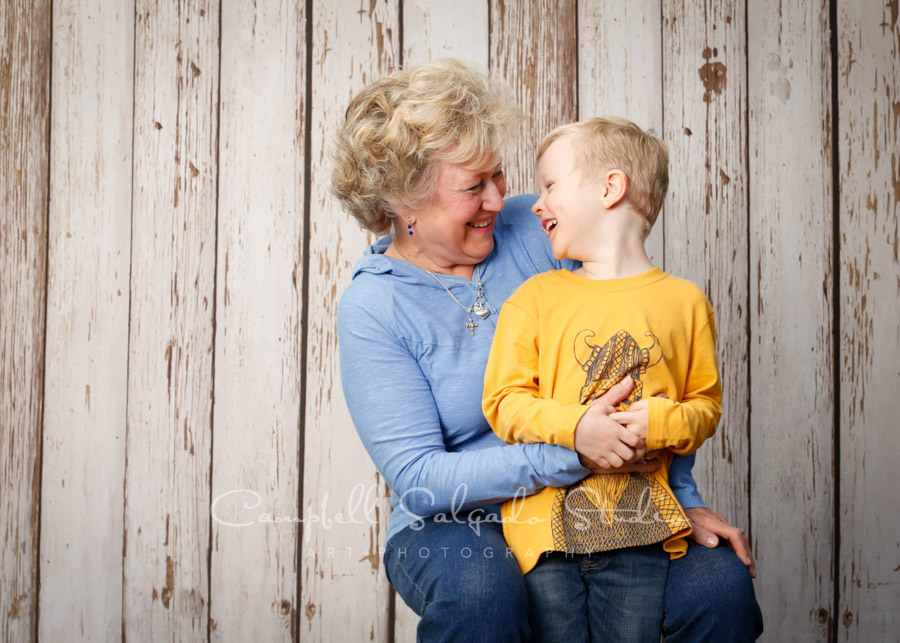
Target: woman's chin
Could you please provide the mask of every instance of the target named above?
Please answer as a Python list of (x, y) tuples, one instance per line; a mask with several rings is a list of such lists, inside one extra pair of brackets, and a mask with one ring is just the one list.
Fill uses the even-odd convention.
[(491, 237), (478, 244), (472, 244), (466, 254), (470, 257), (476, 258), (479, 263), (485, 259), (492, 252), (494, 245), (493, 237)]

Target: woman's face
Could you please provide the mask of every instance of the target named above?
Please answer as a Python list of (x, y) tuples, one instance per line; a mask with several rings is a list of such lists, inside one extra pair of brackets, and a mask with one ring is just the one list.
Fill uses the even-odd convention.
[(415, 263), (433, 271), (452, 272), (454, 268), (469, 267), (482, 261), (493, 249), (493, 231), (497, 215), (503, 209), (506, 183), (500, 162), (493, 160), (480, 167), (469, 167), (459, 164), (439, 162), (433, 201), (422, 208), (408, 213), (413, 222), (413, 235), (408, 237), (404, 220), (400, 220), (399, 236), (406, 237), (402, 245), (404, 253), (412, 252), (416, 257)]

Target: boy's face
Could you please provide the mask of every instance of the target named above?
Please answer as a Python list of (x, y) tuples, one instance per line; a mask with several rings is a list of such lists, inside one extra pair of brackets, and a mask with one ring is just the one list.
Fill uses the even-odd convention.
[(554, 256), (558, 259), (567, 258), (577, 260), (587, 259), (595, 226), (603, 192), (603, 181), (583, 181), (581, 172), (575, 168), (576, 152), (572, 136), (565, 136), (553, 142), (547, 149), (538, 164), (537, 173), (540, 195), (532, 210), (541, 220), (542, 227), (547, 234)]

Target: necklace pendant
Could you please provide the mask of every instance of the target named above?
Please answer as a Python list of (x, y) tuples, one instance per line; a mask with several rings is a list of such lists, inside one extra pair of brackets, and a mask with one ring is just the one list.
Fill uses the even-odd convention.
[(466, 323), (465, 322), (465, 327), (469, 329), (472, 336), (474, 336), (475, 332), (475, 328), (479, 325), (473, 321), (470, 315), (469, 317)]
[(480, 318), (485, 319), (490, 315), (490, 310), (483, 305), (480, 301), (476, 301), (473, 305), (472, 312), (480, 317)]

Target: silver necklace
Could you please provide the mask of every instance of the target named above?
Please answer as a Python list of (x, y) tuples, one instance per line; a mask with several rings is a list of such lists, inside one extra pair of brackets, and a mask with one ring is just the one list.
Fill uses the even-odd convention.
[[(470, 306), (465, 306), (437, 276), (435, 273), (425, 269), (434, 279), (447, 293), (467, 314), (467, 321), (464, 326), (470, 330), (471, 335), (475, 335), (475, 328), (479, 325), (473, 320), (472, 313), (485, 320), (490, 314), (490, 310), (485, 306), (486, 300), (484, 293), (483, 286), (480, 276), (479, 265), (476, 264), (475, 269), (476, 285), (477, 289), (474, 303)], [(394, 250), (402, 259), (411, 264), (415, 265), (400, 252), (398, 248), (394, 244)]]

